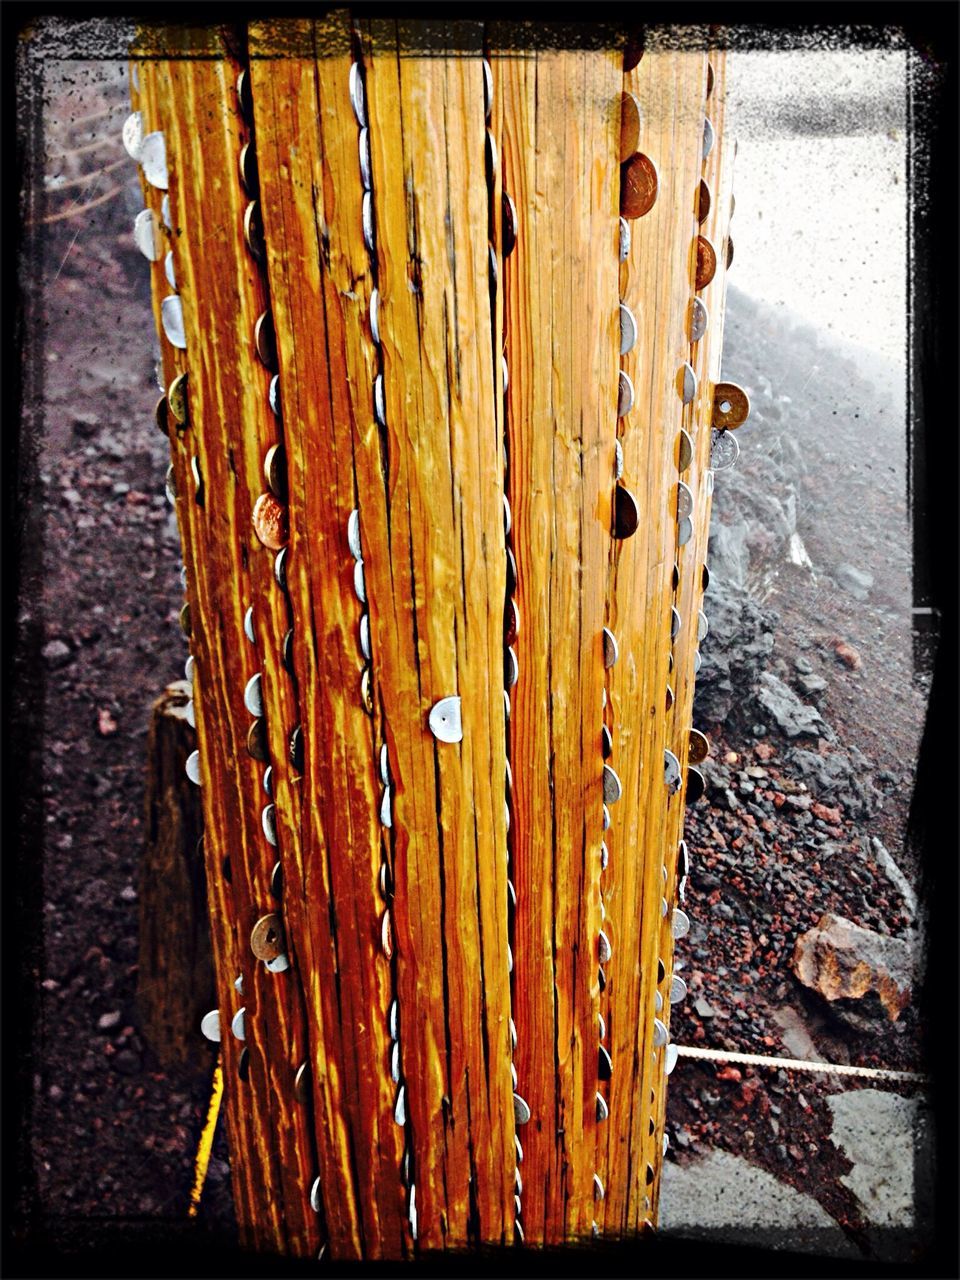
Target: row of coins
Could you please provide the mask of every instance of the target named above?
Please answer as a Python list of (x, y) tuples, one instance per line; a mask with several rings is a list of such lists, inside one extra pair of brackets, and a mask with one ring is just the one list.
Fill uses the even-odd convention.
[[(509, 748), (510, 692), (519, 679), (519, 666), (515, 643), (519, 634), (520, 620), (515, 597), (517, 586), (517, 567), (512, 545), (512, 519), (507, 491), (510, 479), (507, 429), (509, 370), (505, 352), (500, 352), (500, 372), (494, 367), (494, 387), (500, 382), (503, 398), (504, 448), (504, 524), (506, 567), (504, 615), (504, 707), (507, 743)], [(501, 192), (499, 256), (494, 242), (497, 230), (495, 200), (499, 161), (494, 133), (487, 127), (485, 151), (490, 233), (489, 264), (492, 321), (495, 326), (496, 309), (494, 302), (499, 285), (499, 264), (511, 255), (516, 245), (519, 230), (516, 207), (508, 192)], [(516, 980), (513, 952), (514, 930), (517, 898), (513, 878), (511, 823), (512, 771), (508, 756), (505, 774), (505, 809), (508, 906), (508, 934), (507, 957), (512, 1009)], [(514, 1058), (518, 1042), (516, 1023), (511, 1015), (509, 1022), (511, 1057), (510, 1065), (515, 1126), (522, 1126), (530, 1120), (531, 1111), (528, 1103), (518, 1090), (519, 1080)], [(523, 1149), (519, 1136), (515, 1131), (514, 1214), (515, 1241), (523, 1244), (522, 1205), (523, 1180), (519, 1166), (523, 1160)], [(484, 106), (485, 119), (490, 120), (493, 104), (493, 76), (490, 62), (484, 57), (482, 64)]]

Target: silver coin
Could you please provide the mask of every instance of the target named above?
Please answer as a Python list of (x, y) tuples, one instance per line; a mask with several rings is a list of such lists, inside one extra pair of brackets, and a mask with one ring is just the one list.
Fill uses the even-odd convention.
[(196, 663), (192, 653), (186, 660), (184, 670), (185, 679), (193, 684)]
[(372, 173), (370, 141), (368, 128), (364, 127), (360, 130), (359, 139), (359, 159), (361, 178), (363, 186), (368, 191), (372, 189)]
[(505, 493), (503, 497), (504, 513), (504, 527), (505, 535), (509, 536), (512, 526), (512, 515), (510, 505)]
[(598, 1026), (599, 1038), (602, 1042), (606, 1037), (606, 1030), (605, 1021), (602, 1014), (598, 1014)]
[(172, 250), (167, 252), (164, 261), (164, 268), (165, 276), (171, 288), (176, 290), (177, 286), (176, 281), (174, 259)]
[(487, 59), (483, 58), (482, 62), (484, 103), (485, 117), (489, 118), (492, 109), (493, 89), (493, 83), (492, 70)]
[(272, 766), (267, 766), (264, 772), (262, 783), (263, 789), (268, 798), (273, 798), (272, 793)]
[(202, 1034), (209, 1040), (218, 1044), (221, 1040), (220, 1017), (218, 1009), (214, 1009), (205, 1014), (201, 1020), (200, 1027)]
[(609, 765), (603, 764), (603, 792), (604, 800), (609, 804), (613, 804), (619, 801), (622, 793), (622, 786), (619, 777)]
[(602, 829), (605, 831), (609, 829), (611, 822), (609, 810), (606, 804), (603, 804), (602, 809)]
[(254, 613), (252, 605), (247, 608), (245, 613), (243, 625), (245, 635), (249, 642), (254, 645), (256, 644), (256, 638), (254, 630)]
[(486, 135), (486, 159), (488, 175), (488, 180), (491, 180), (496, 176), (499, 159), (497, 146), (492, 131), (487, 128)]
[(381, 801), (379, 814), (381, 825), (388, 829), (392, 828), (392, 794), (390, 785), (386, 785), (384, 789)]
[(621, 216), (619, 219), (619, 259), (621, 263), (626, 260), (629, 254), (631, 242), (631, 232), (629, 224), (626, 219)]
[(662, 1155), (665, 1156), (669, 1147), (669, 1136), (664, 1132), (662, 1143)]
[(513, 1098), (515, 1123), (518, 1125), (524, 1125), (529, 1122), (531, 1115), (529, 1106), (519, 1093), (514, 1093)]
[(511, 1017), (509, 1020), (509, 1031), (512, 1051), (516, 1050), (518, 1042), (517, 1029), (514, 1021)]
[(686, 936), (690, 928), (690, 922), (689, 918), (685, 912), (679, 909), (674, 909), (672, 919), (671, 930), (674, 940), (679, 940)]
[(714, 489), (714, 471), (709, 469), (705, 471), (704, 480), (704, 491), (706, 496), (708, 497), (712, 496)]
[(384, 785), (389, 785), (390, 781), (388, 754), (387, 744), (383, 744), (380, 749), (379, 756), (379, 772), (381, 780)]
[(411, 1183), (408, 1207), (408, 1219), (410, 1226), (412, 1239), (417, 1242), (418, 1236), (418, 1218), (415, 1201), (415, 1185)]
[(488, 261), (490, 277), (493, 289), (497, 288), (499, 276), (497, 254), (492, 244), (488, 246)]
[(271, 379), (268, 392), (268, 399), (271, 410), (277, 418), (281, 418), (281, 408), (279, 384), (279, 375), (274, 375)]
[(508, 691), (505, 688), (503, 692), (504, 704), (504, 710), (505, 718), (509, 723), (511, 712), (511, 705)]
[(629, 376), (625, 371), (621, 370), (619, 376), (618, 405), (618, 416), (623, 417), (631, 411), (634, 401), (634, 391), (632, 382)]
[(507, 965), (508, 973), (512, 973), (514, 965), (513, 958), (512, 949), (508, 943), (507, 948)]
[(399, 1084), (401, 1075), (400, 1047), (399, 1042), (394, 1042), (391, 1051), (391, 1077), (394, 1083)]
[(190, 781), (199, 786), (201, 783), (200, 762), (199, 751), (195, 750), (187, 757), (185, 768), (186, 775)]
[(392, 1040), (397, 1041), (399, 1037), (399, 1009), (397, 1000), (395, 998), (389, 1007), (388, 1016), (388, 1028), (389, 1034)]
[(662, 1020), (658, 1018), (654, 1018), (653, 1039), (653, 1044), (655, 1048), (660, 1048), (667, 1044), (669, 1037), (667, 1029)]
[[(663, 1005), (663, 998), (659, 990), (655, 991), (654, 1001), (655, 1013), (658, 1014), (662, 1011)], [(667, 914), (663, 910), (662, 915)]]
[(675, 606), (671, 610), (671, 639), (675, 639), (681, 628), (681, 616)]
[(714, 146), (715, 134), (714, 128), (709, 118), (705, 118), (704, 122), (702, 146), (702, 159), (706, 160)]
[(359, 63), (355, 62), (351, 65), (349, 76), (349, 92), (351, 103), (357, 122), (362, 128), (367, 126), (366, 103), (364, 86)]
[(698, 648), (694, 655), (694, 674), (698, 674), (701, 668), (702, 662), (702, 656)]
[(593, 1177), (594, 1199), (597, 1201), (603, 1201), (605, 1193), (603, 1183), (598, 1174), (595, 1173)]
[(612, 953), (611, 945), (608, 937), (602, 929), (598, 935), (598, 958), (601, 963), (606, 963), (611, 959)]
[(692, 492), (688, 485), (681, 481), (678, 482), (677, 503), (677, 515), (678, 519), (689, 517), (692, 513), (694, 504)]
[(671, 978), (669, 997), (671, 1005), (679, 1003), (683, 1001), (687, 994), (687, 986), (684, 980), (678, 975), (673, 975)]
[(624, 457), (622, 445), (619, 439), (615, 439), (614, 476), (615, 480), (620, 480), (623, 474), (624, 468)]
[(505, 355), (501, 357), (502, 379), (502, 389), (505, 394), (509, 386), (509, 370)]
[(150, 261), (158, 261), (162, 254), (162, 236), (159, 219), (155, 211), (148, 209), (143, 209), (134, 220), (133, 233), (135, 244), (142, 254)]
[(596, 1098), (596, 1118), (598, 1122), (606, 1121), (609, 1115), (609, 1108), (607, 1102), (601, 1094), (597, 1091)]
[(699, 342), (707, 331), (709, 320), (709, 312), (701, 298), (695, 296), (690, 305), (689, 334), (691, 342)]
[(696, 396), (698, 384), (697, 376), (692, 366), (687, 362), (682, 365), (678, 379), (682, 403), (687, 404), (692, 403)]
[(672, 1072), (676, 1064), (679, 1054), (679, 1048), (674, 1044), (669, 1044), (666, 1048), (664, 1059), (664, 1072), (668, 1077)]
[(385, 427), (386, 425), (386, 413), (383, 374), (377, 374), (374, 383), (374, 411), (375, 417), (379, 425)]
[(184, 709), (184, 717), (189, 725), (196, 729), (195, 708), (194, 700), (191, 698), (187, 703)]
[(461, 712), (461, 700), (459, 696), (449, 696), (438, 701), (430, 711), (428, 723), (430, 730), (438, 741), (446, 743), (456, 743), (462, 741), (463, 735)]
[(175, 470), (172, 462), (167, 469), (165, 479), (165, 491), (167, 498), (171, 505), (175, 505), (177, 498)]
[(686, 545), (691, 539), (693, 535), (693, 524), (689, 517), (684, 517), (678, 521), (678, 544), (682, 546)]
[(680, 763), (676, 755), (672, 751), (664, 750), (664, 782), (671, 794), (675, 794), (679, 788), (682, 776)]
[(134, 111), (126, 119), (122, 127), (122, 143), (129, 156), (135, 161), (140, 162), (144, 133), (142, 112)]
[(191, 471), (194, 483), (196, 500), (198, 503), (202, 503), (202, 477), (198, 457), (195, 455), (191, 457)]
[(161, 221), (168, 231), (172, 231), (173, 229), (170, 200), (169, 195), (164, 195), (161, 201)]
[(397, 1094), (394, 1113), (394, 1119), (396, 1124), (401, 1127), (405, 1125), (406, 1121), (406, 1109), (405, 1086), (401, 1084)]
[(231, 1022), (231, 1030), (234, 1036), (239, 1040), (245, 1040), (245, 1008), (241, 1007), (235, 1014)]
[(166, 191), (169, 184), (164, 135), (162, 131), (155, 131), (143, 136), (140, 147), (139, 161), (146, 180), (155, 188)]
[(354, 565), (354, 588), (356, 596), (361, 603), (366, 603), (367, 598), (366, 593), (363, 560), (359, 558)]
[(664, 918), (666, 917), (668, 910), (668, 905), (667, 901), (665, 897), (661, 898), (661, 917)]
[(522, 1179), (519, 1168), (515, 1168), (515, 1190), (517, 1195), (522, 1195), (523, 1186)]
[(512, 1087), (514, 1091), (518, 1086), (518, 1076), (515, 1064), (512, 1061), (510, 1065), (511, 1073)]
[(277, 839), (276, 824), (276, 814), (275, 805), (269, 804), (263, 808), (261, 815), (261, 824), (264, 835), (270, 845), (276, 847), (278, 843)]
[(698, 642), (702, 641), (708, 633), (709, 629), (709, 625), (708, 620), (704, 612), (701, 609), (698, 613), (698, 619), (697, 634)]
[(347, 539), (349, 549), (355, 560), (359, 562), (362, 558), (362, 553), (360, 537), (360, 522), (358, 509), (353, 509), (348, 517), (347, 528)]
[(370, 630), (369, 613), (364, 613), (360, 618), (359, 633), (360, 648), (365, 660), (370, 661), (372, 656), (370, 640)]
[(740, 448), (738, 440), (732, 432), (712, 430), (710, 465), (714, 471), (727, 469), (733, 466), (739, 458)]
[(621, 302), (619, 306), (620, 334), (620, 352), (621, 356), (628, 354), (634, 348), (637, 338), (637, 325), (636, 320), (631, 310), (625, 303)]
[(286, 563), (288, 555), (288, 547), (283, 547), (277, 552), (274, 563), (274, 578), (280, 588), (286, 590)]
[(680, 903), (683, 904), (685, 900), (686, 889), (687, 885), (687, 877), (681, 877), (678, 881), (678, 887), (677, 892)]
[(321, 1180), (318, 1176), (312, 1183), (309, 1196), (311, 1209), (316, 1213), (321, 1212)]
[(371, 293), (370, 302), (369, 318), (372, 337), (375, 343), (379, 346), (381, 341), (379, 323), (379, 305), (380, 299), (379, 290), (375, 288)]
[(600, 859), (601, 871), (606, 870), (609, 862), (609, 852), (605, 842), (601, 842), (600, 851)]
[(371, 255), (375, 253), (375, 239), (372, 194), (368, 191), (362, 196), (362, 224), (364, 243)]
[(185, 335), (182, 304), (180, 297), (176, 295), (169, 295), (161, 301), (161, 319), (164, 332), (171, 345), (180, 350), (185, 350), (187, 345)]
[(617, 662), (619, 655), (619, 650), (618, 643), (614, 634), (609, 628), (604, 627), (602, 635), (603, 639), (603, 662), (606, 669), (612, 668)]
[(515, 686), (519, 677), (519, 668), (517, 655), (512, 646), (507, 646), (505, 650), (505, 683), (508, 688)]
[(272, 973), (279, 973), (286, 972), (290, 967), (288, 957), (282, 953), (270, 960), (264, 962), (266, 969)]

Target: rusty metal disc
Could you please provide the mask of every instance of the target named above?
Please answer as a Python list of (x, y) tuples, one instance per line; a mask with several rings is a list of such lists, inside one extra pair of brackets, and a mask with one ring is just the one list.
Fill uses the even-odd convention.
[(619, 159), (621, 164), (637, 151), (639, 139), (639, 131), (641, 115), (639, 104), (634, 95), (629, 92), (622, 92), (620, 102), (620, 150)]
[(698, 236), (697, 241), (696, 254), (697, 252), (695, 283), (698, 290), (705, 288), (714, 278), (717, 262), (715, 249), (709, 239), (703, 236)]
[(289, 537), (287, 509), (277, 501), (272, 493), (264, 493), (259, 496), (254, 506), (252, 520), (255, 533), (261, 544), (271, 550), (277, 551), (284, 547)]
[(643, 153), (637, 152), (621, 165), (621, 179), (620, 212), (625, 218), (632, 219), (642, 216), (649, 212), (657, 200), (659, 185), (658, 173), (654, 162)]
[(273, 960), (283, 952), (284, 946), (283, 924), (279, 913), (269, 913), (257, 920), (250, 934), (250, 946), (256, 958), (264, 962)]
[(712, 428), (722, 431), (736, 429), (746, 421), (750, 412), (750, 402), (746, 391), (736, 384), (729, 382), (720, 382), (715, 385), (713, 401)]

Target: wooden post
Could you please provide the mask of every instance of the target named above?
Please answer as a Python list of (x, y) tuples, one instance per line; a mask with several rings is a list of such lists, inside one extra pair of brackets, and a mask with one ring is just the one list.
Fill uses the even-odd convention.
[(352, 22), (345, 10), (316, 21), (255, 22), (241, 32), (168, 28), (141, 32), (131, 132), (158, 241), (147, 238), (167, 392), (157, 411), (171, 444), (171, 477), (184, 551), (198, 754), (219, 1014), (203, 1022), (222, 1041), (227, 1124), (241, 1237), (263, 1251), (366, 1260), (484, 1244), (546, 1245), (631, 1236), (657, 1220), (674, 932), (684, 797), (702, 746), (689, 725), (711, 489), (711, 428), (719, 360), (731, 157), (723, 141), (723, 56), (650, 49), (638, 64), (616, 31), (554, 32), (552, 49), (507, 24)]

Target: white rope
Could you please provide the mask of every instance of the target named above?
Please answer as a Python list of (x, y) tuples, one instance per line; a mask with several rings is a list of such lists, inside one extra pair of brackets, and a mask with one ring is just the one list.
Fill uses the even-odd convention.
[(921, 1082), (926, 1083), (928, 1076), (912, 1072), (825, 1063), (736, 1052), (730, 1052), (677, 1045), (678, 1056), (720, 1062), (727, 1062), (845, 1076), (856, 1076), (865, 1078)]

